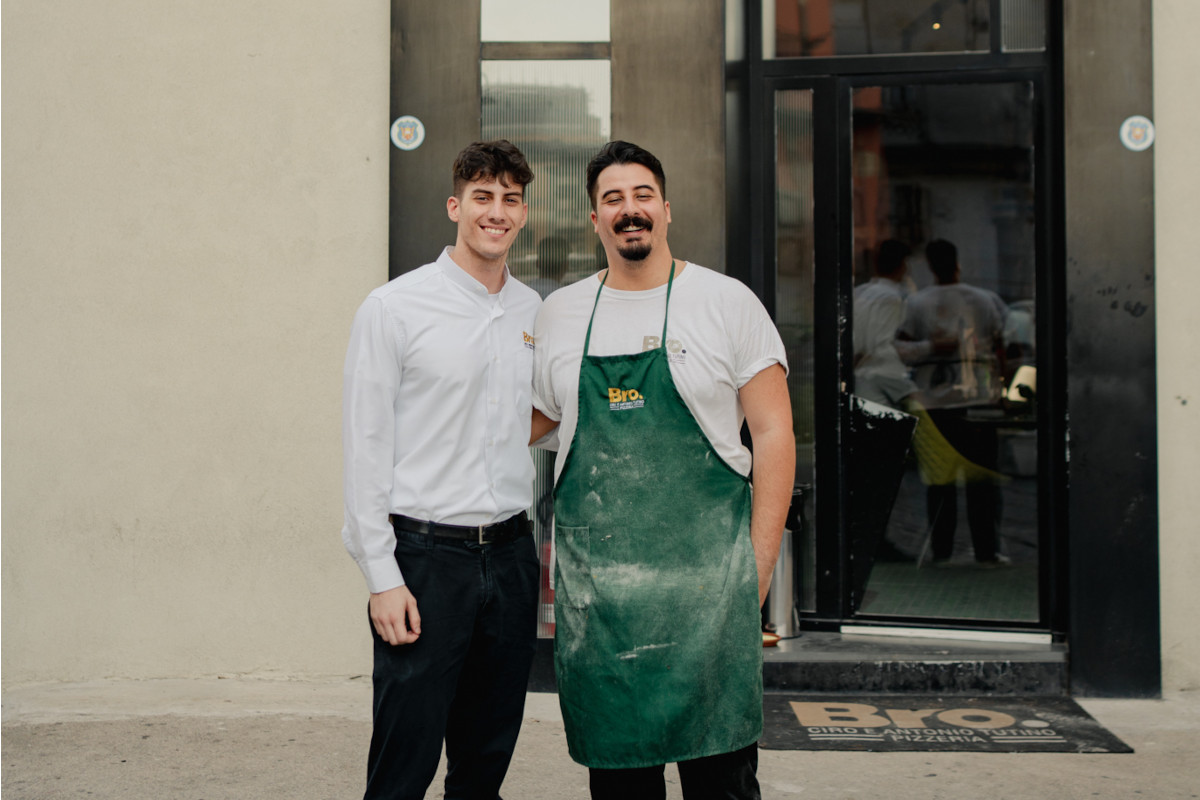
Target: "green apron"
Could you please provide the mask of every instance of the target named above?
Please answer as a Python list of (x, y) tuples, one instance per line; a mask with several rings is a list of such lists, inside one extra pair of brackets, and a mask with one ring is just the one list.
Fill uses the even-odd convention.
[[(555, 668), (570, 754), (575, 761), (594, 768), (635, 768), (735, 751), (756, 742), (762, 731), (762, 647), (756, 563), (749, 535), (751, 496), (749, 481), (719, 457), (673, 384), (666, 352), (666, 316), (659, 348), (641, 353), (602, 357), (587, 355), (599, 295), (586, 334), (579, 379), (579, 421), (555, 489), (556, 580), (555, 589)], [(665, 296), (668, 308), (674, 273), (673, 262)]]

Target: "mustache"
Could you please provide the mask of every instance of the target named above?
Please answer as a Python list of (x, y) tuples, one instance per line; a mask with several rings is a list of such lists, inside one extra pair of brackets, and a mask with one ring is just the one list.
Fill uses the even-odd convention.
[(628, 215), (613, 224), (613, 228), (614, 232), (619, 232), (624, 228), (631, 223), (648, 231), (652, 230), (654, 224), (648, 219), (639, 215)]

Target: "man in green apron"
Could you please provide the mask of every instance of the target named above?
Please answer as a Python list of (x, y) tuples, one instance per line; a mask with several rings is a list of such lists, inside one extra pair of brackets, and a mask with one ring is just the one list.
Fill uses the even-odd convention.
[[(535, 438), (559, 423), (555, 508), (556, 576), (556, 671), (569, 748), (573, 759), (589, 767), (592, 798), (665, 797), (664, 764), (677, 761), (685, 798), (758, 798), (757, 742), (762, 730), (761, 607), (773, 569), (794, 481), (794, 446), (783, 343), (760, 301), (740, 281), (672, 257), (667, 241), (670, 211), (661, 164), (650, 152), (626, 142), (611, 142), (590, 162), (587, 174), (593, 224), (606, 253), (609, 269), (551, 294), (539, 315), (535, 335)], [(753, 459), (739, 437), (744, 419), (752, 437)]]

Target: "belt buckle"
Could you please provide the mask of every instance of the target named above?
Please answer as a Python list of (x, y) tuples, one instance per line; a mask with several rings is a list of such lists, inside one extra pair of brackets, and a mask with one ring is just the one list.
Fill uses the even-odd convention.
[(485, 544), (484, 537), (485, 529), (487, 526), (481, 524), (477, 526), (478, 536), (478, 542), (481, 546)]

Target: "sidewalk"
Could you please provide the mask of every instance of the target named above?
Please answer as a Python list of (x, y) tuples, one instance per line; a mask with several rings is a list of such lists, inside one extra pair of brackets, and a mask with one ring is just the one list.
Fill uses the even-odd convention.
[[(15, 687), (3, 693), (2, 792), (4, 800), (83, 798), (100, 800), (328, 800), (361, 797), (370, 729), (370, 679), (319, 682), (245, 679), (112, 682)], [(1200, 798), (1200, 693), (1187, 693), (1160, 700), (1079, 700), (1081, 706), (1137, 751), (1133, 754), (1003, 754), (762, 751), (759, 772), (764, 798), (934, 800), (976, 796), (998, 798)], [(555, 694), (530, 693), (526, 721), (503, 792), (507, 800), (587, 799), (587, 771), (569, 759)], [(668, 766), (669, 798), (680, 798), (674, 769)], [(429, 797), (441, 797), (439, 777)]]

